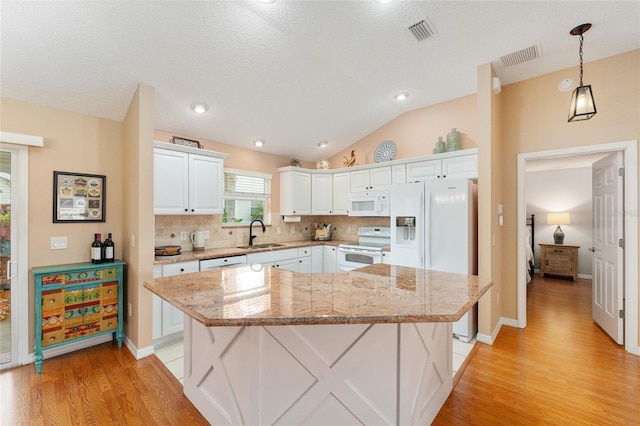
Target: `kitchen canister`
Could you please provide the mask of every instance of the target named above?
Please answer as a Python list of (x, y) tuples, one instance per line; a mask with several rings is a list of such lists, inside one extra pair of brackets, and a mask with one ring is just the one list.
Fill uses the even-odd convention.
[(437, 154), (445, 152), (447, 150), (442, 136), (441, 136), (439, 137), (438, 138), (438, 142), (437, 142), (435, 147), (433, 150), (433, 154)]
[(446, 151), (451, 152), (449, 151), (454, 151), (462, 149), (461, 148), (461, 136), (460, 132), (457, 131), (456, 128), (452, 128), (452, 130), (447, 134)]

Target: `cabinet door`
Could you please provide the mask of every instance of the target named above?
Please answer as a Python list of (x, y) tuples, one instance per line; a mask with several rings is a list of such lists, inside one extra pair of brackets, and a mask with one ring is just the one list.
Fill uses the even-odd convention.
[(323, 246), (317, 245), (311, 248), (312, 259), (311, 262), (311, 273), (323, 273), (323, 250), (324, 250)]
[(382, 253), (383, 257), (382, 258), (382, 263), (387, 264), (391, 264), (391, 252), (386, 252), (386, 251)]
[(312, 214), (317, 215), (327, 215), (332, 213), (333, 195), (333, 175), (328, 173), (324, 173), (320, 174), (311, 174), (311, 206)]
[(334, 246), (324, 246), (323, 259), (323, 273), (333, 273), (337, 272), (337, 248)]
[(370, 176), (369, 181), (370, 185), (370, 189), (377, 190), (385, 189), (391, 186), (392, 182), (392, 166), (378, 166), (373, 168), (369, 169)]
[(275, 262), (275, 263), (274, 267), (295, 272), (298, 272), (299, 266), (299, 261), (298, 257), (293, 259), (288, 259)]
[[(184, 313), (169, 303), (161, 299), (161, 335), (162, 337), (183, 331), (184, 325)], [(191, 261), (189, 262), (182, 262), (163, 265), (163, 277), (178, 275), (186, 273), (197, 272), (199, 271), (199, 261)]]
[(363, 170), (358, 170), (350, 172), (350, 187), (352, 192), (361, 192), (366, 191), (370, 189), (369, 172), (368, 168)]
[(213, 157), (189, 154), (189, 213), (194, 214), (222, 214), (223, 206), (223, 186), (224, 182), (223, 171), (223, 160)]
[(154, 214), (161, 215), (179, 215), (188, 213), (189, 181), (189, 165), (187, 153), (155, 148), (154, 151)]
[(392, 166), (392, 185), (401, 184), (401, 183), (405, 183), (407, 182), (406, 177), (406, 168), (405, 164), (399, 164), (401, 165), (396, 165)]
[(303, 258), (299, 258), (298, 261), (298, 265), (297, 272), (304, 273), (311, 273), (312, 271), (312, 258), (310, 257), (307, 257)]
[(472, 155), (467, 155), (442, 159), (442, 172), (443, 178), (450, 179), (459, 179), (463, 178), (470, 179), (478, 179), (478, 167), (477, 154)]
[(333, 215), (347, 215), (348, 213), (350, 186), (350, 172), (333, 173)]
[(435, 160), (428, 160), (411, 163), (406, 164), (406, 176), (407, 182), (421, 181), (436, 180), (441, 179), (442, 173), (442, 160), (437, 159)]
[(280, 173), (280, 214), (285, 215), (307, 215), (311, 214), (311, 176), (309, 173), (294, 171), (288, 171)]

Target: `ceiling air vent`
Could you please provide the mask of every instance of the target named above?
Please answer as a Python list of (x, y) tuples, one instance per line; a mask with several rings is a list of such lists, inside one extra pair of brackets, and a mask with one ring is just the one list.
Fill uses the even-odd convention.
[(407, 28), (414, 34), (418, 41), (422, 41), (427, 39), (435, 34), (435, 30), (431, 24), (425, 20), (421, 20), (421, 21), (414, 24)]
[(500, 62), (501, 66), (505, 69), (528, 62), (532, 61), (539, 58), (539, 51), (537, 46), (534, 45), (500, 57)]

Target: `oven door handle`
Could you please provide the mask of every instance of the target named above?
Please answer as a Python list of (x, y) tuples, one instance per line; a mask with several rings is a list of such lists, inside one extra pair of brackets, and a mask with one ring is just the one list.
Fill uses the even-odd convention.
[(339, 248), (339, 251), (346, 253), (360, 254), (365, 255), (371, 255), (376, 256), (377, 254), (381, 254), (381, 251), (373, 250), (361, 250), (349, 248)]

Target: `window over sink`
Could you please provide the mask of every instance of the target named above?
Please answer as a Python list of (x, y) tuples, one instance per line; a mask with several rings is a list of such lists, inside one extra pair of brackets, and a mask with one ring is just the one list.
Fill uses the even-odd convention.
[(260, 219), (266, 224), (270, 224), (270, 196), (272, 175), (263, 173), (234, 169), (224, 168), (224, 207), (222, 220), (223, 226), (243, 225), (247, 226), (255, 219)]

